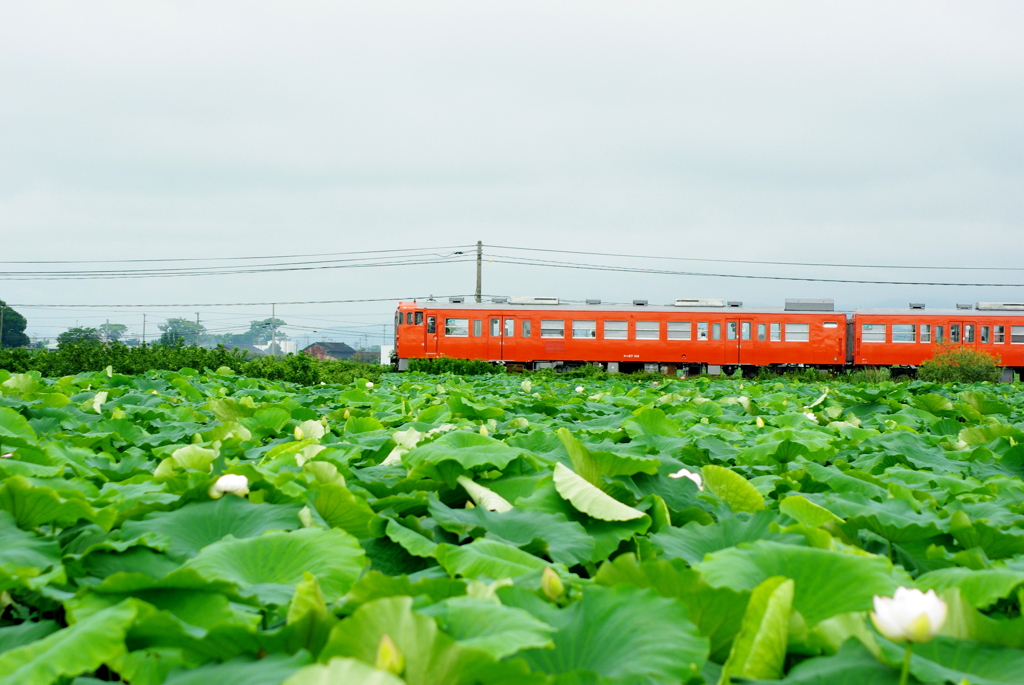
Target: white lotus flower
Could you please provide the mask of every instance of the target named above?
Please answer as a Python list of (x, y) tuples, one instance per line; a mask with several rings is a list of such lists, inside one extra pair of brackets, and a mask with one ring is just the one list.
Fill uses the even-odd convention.
[(692, 472), (685, 468), (681, 468), (678, 472), (668, 474), (670, 478), (678, 479), (681, 478), (687, 478), (694, 482), (702, 492), (704, 489), (702, 476), (698, 473)]
[(366, 388), (371, 389), (375, 386), (374, 385), (373, 382), (367, 381), (365, 385)]
[(584, 387), (582, 386), (577, 386), (575, 389), (576, 393), (580, 393), (584, 392)]
[(759, 417), (756, 417), (755, 423), (758, 428), (762, 428), (766, 425), (762, 417), (758, 416)]
[(213, 499), (218, 499), (225, 494), (232, 494), (243, 498), (249, 491), (247, 477), (243, 475), (227, 474), (220, 477), (209, 489), (209, 496)]
[(819, 423), (814, 413), (809, 411), (806, 412), (804, 412), (804, 414), (807, 418), (815, 423)]
[(941, 629), (946, 619), (948, 607), (944, 601), (937, 596), (933, 590), (924, 593), (917, 589), (899, 587), (892, 598), (877, 596), (873, 598), (874, 610), (870, 615), (871, 620), (877, 630), (890, 640), (922, 643), (930, 641)]
[(653, 384), (654, 386), (658, 386), (659, 384), (659, 382), (658, 381), (654, 381)]
[(13, 452), (9, 452), (2, 455), (0, 455), (0, 458), (12, 458), (13, 456)]

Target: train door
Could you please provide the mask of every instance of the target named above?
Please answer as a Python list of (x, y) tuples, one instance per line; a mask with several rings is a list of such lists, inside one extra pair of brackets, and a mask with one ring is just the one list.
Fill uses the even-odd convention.
[(437, 356), (438, 352), (438, 324), (436, 315), (427, 315), (424, 328), (425, 334), (425, 354), (429, 357)]
[(503, 325), (501, 341), (502, 349), (502, 354), (501, 359), (506, 360), (515, 360), (516, 354), (516, 318), (505, 316), (503, 319)]
[(753, 337), (752, 333), (753, 325), (752, 320), (734, 319), (726, 319), (726, 327), (724, 364), (739, 364), (750, 360), (743, 357), (749, 357), (753, 351)]
[(487, 360), (502, 360), (502, 319), (500, 314), (489, 314), (486, 320), (487, 330)]
[(949, 342), (953, 344), (958, 344), (973, 347), (977, 347), (978, 337), (978, 328), (976, 322), (962, 321), (958, 321), (949, 323)]

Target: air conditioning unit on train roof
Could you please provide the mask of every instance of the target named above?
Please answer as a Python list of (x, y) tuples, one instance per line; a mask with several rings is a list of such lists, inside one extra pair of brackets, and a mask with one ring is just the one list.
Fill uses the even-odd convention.
[(521, 296), (514, 296), (510, 298), (510, 304), (533, 305), (559, 305), (559, 298), (555, 297), (543, 297)]
[(676, 299), (673, 306), (682, 307), (725, 307), (725, 301), (722, 299)]
[(830, 312), (834, 311), (834, 299), (829, 299), (786, 298), (785, 301), (784, 311), (825, 311)]
[(1024, 302), (977, 302), (975, 306), (979, 310), (992, 310), (1015, 311), (1024, 311)]

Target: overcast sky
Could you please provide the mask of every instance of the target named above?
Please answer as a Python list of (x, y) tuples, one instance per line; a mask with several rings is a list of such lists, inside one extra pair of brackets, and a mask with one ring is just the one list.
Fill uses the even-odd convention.
[[(365, 3), (8, 2), (0, 5), (0, 260), (91, 260), (267, 256), (436, 247), (443, 256), (471, 243), (665, 257), (888, 265), (1024, 267), (1024, 4), (1017, 2), (431, 2)], [(0, 280), (0, 299), (24, 305), (291, 302), (473, 293), (474, 264), (464, 263), (115, 280)], [(487, 263), (483, 292), (662, 303), (681, 297), (715, 297), (779, 306), (785, 297), (833, 297), (839, 307), (1024, 300), (1024, 288), (899, 286), (624, 273)], [(1024, 284), (1024, 272), (797, 267), (519, 252), (520, 257), (704, 273), (869, 280)], [(140, 330), (144, 311), (150, 323), (172, 316), (200, 316), (213, 330), (244, 329), (249, 319), (270, 316), (269, 307), (169, 308), (47, 310), (24, 306), (30, 334), (51, 337), (70, 325), (96, 325), (109, 318)], [(390, 302), (277, 307), (296, 338), (333, 325), (379, 333), (395, 306)], [(0, 265), (0, 271), (193, 266), (181, 263)], [(512, 252), (485, 247), (488, 258)]]

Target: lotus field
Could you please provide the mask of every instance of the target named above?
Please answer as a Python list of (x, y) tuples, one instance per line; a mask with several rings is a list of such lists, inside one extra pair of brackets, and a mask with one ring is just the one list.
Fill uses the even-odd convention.
[(379, 382), (307, 387), (242, 377), (224, 369), (124, 376), (113, 370), (56, 379), (0, 373), (0, 685), (90, 684), (115, 680), (140, 685), (488, 684), (629, 685), (768, 682), (839, 685), (899, 683), (1024, 683), (1024, 393), (1012, 385), (852, 384), (697, 379), (649, 381), (387, 375)]

